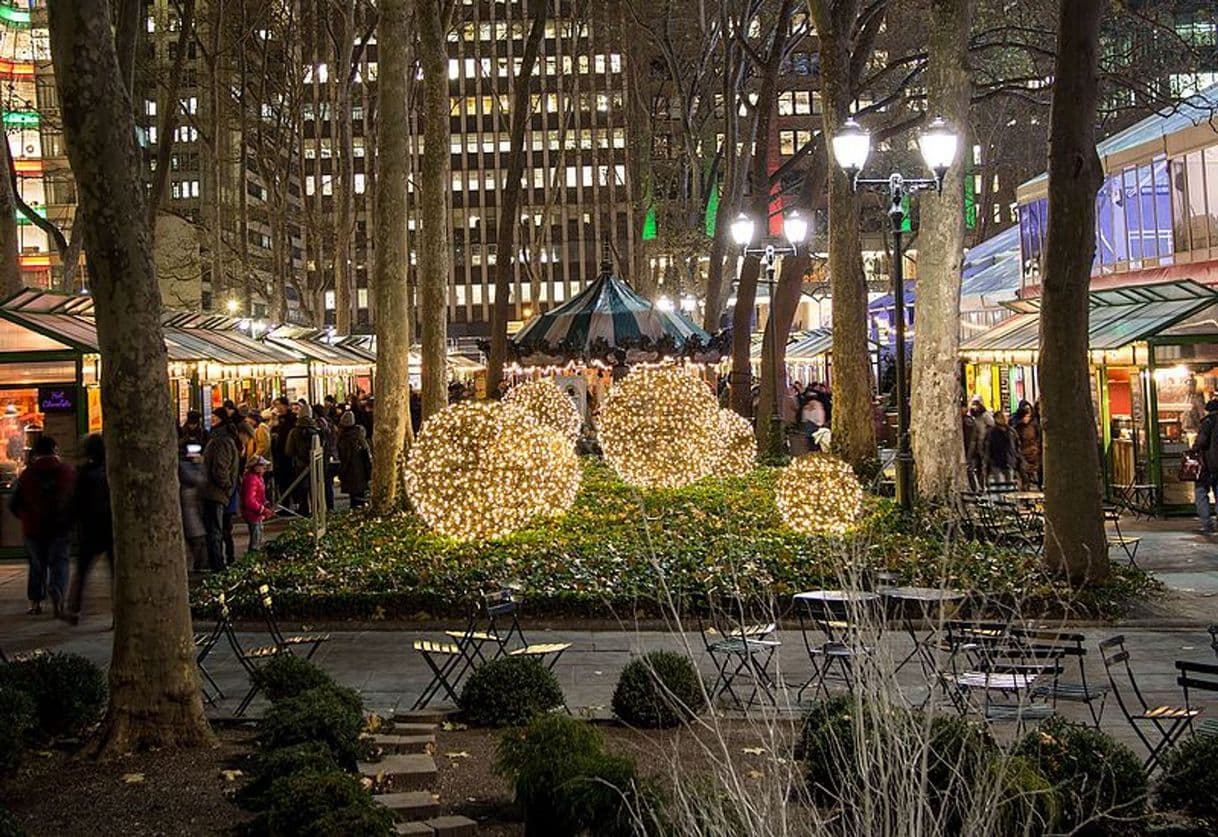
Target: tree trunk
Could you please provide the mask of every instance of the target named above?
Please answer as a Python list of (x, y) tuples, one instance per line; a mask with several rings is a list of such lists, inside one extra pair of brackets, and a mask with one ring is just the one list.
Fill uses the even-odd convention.
[(335, 112), (333, 116), (336, 129), (334, 159), (333, 157), (335, 214), (334, 247), (335, 327), (337, 334), (349, 334), (351, 330), (353, 282), (352, 241), (355, 227), (353, 130), (351, 93), (353, 69), (355, 0), (342, 0), (340, 14), (340, 25), (335, 44), (335, 66), (333, 72), (335, 95)]
[[(19, 239), (17, 221), (18, 208), (15, 196), (15, 184), (12, 178), (0, 174), (0, 298), (6, 298), (20, 291), (24, 286), (19, 259)], [(4, 170), (6, 173), (11, 165), (11, 153), (6, 137), (0, 145), (4, 146), (1, 152), (4, 156)]]
[(510, 294), (515, 260), (508, 256), (516, 252), (515, 233), (519, 227), (518, 208), (525, 158), (525, 130), (531, 119), (529, 108), (531, 81), (547, 16), (548, 0), (532, 0), (534, 15), (519, 69), (513, 77), (513, 97), (511, 115), (510, 152), (506, 181), (499, 192), (500, 205), (498, 223), (495, 275), (495, 294), (491, 320), (491, 340), (487, 374), (487, 394), (496, 393), (502, 379), (507, 351), (507, 323), (509, 318)]
[[(833, 414), (832, 419), (832, 451), (858, 470), (876, 456), (870, 353), (868, 345), (868, 300), (861, 255), (858, 205), (846, 174), (834, 164), (829, 175), (829, 212), (828, 261), (833, 318), (832, 371)], [(849, 114), (852, 100), (850, 38), (857, 16), (858, 0), (810, 0), (810, 9), (820, 41), (824, 131), (826, 148), (832, 149), (832, 137)]]
[(197, 683), (176, 471), (176, 440), (161, 319), (161, 304), (154, 268), (131, 102), (122, 80), (111, 25), (108, 0), (52, 0), (48, 4), (51, 41), (69, 160), (77, 182), (92, 270), (92, 288), (100, 352), (104, 359), (101, 388), (113, 520), (115, 569), (113, 654), (109, 675), (109, 707), (96, 741), (100, 755), (118, 755), (139, 749), (203, 745), (212, 742)]
[(419, 296), (421, 342), (422, 412), (424, 420), (447, 406), (447, 290), (450, 277), (451, 250), (448, 203), (451, 186), (450, 163), (450, 106), (446, 41), (440, 0), (417, 0), (418, 49), (424, 76), (424, 151), (422, 163), (420, 205)]
[(409, 366), (411, 312), (409, 308), (408, 285), (407, 199), (410, 157), (408, 132), (401, 128), (408, 124), (407, 101), (410, 59), (409, 0), (380, 0), (378, 26), (379, 61), (378, 72), (378, 181), (375, 196), (375, 272), (373, 287), (378, 355), (378, 371), (376, 383), (377, 419), (374, 425), (374, 451), (372, 481), (372, 506), (377, 515), (398, 509), (404, 499), (398, 496), (403, 456), (411, 440)]
[(929, 25), (927, 87), (929, 114), (943, 117), (959, 135), (961, 152), (943, 180), (942, 193), (922, 192), (918, 250), (919, 261), (911, 399), (911, 414), (919, 418), (910, 431), (919, 496), (928, 501), (946, 501), (960, 485), (965, 474), (960, 409), (959, 346), (961, 277), (964, 239), (963, 188), (964, 184), (971, 87), (968, 46), (973, 0), (932, 0)]
[(1076, 0), (1060, 5), (1055, 80), (1051, 110), (1048, 185), (1049, 214), (1041, 307), (1040, 362), (1045, 500), (1045, 556), (1049, 567), (1079, 586), (1104, 581), (1110, 570), (1102, 512), (1097, 438), (1092, 403), (1088, 353), (1089, 285), (1095, 246), (1095, 196), (1102, 183), (1102, 168), (1096, 151), (1094, 130), (1098, 91), (1097, 62), (1099, 29), (1105, 3), (1100, 0)]

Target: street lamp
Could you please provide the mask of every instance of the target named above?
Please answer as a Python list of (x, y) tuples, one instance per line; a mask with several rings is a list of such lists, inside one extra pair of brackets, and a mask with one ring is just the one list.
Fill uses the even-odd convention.
[(771, 438), (781, 450), (783, 440), (779, 402), (781, 395), (781, 383), (783, 376), (778, 363), (778, 329), (775, 317), (776, 305), (776, 263), (778, 255), (795, 255), (808, 234), (808, 221), (794, 209), (783, 220), (783, 233), (790, 245), (783, 245), (770, 242), (758, 247), (749, 246), (755, 237), (756, 225), (752, 218), (742, 212), (730, 225), (731, 236), (744, 256), (759, 256), (765, 268), (765, 280), (769, 294), (769, 307), (775, 380), (771, 420)]
[(941, 193), (943, 178), (955, 160), (959, 139), (942, 118), (935, 118), (919, 137), (918, 145), (926, 166), (933, 174), (932, 178), (905, 178), (895, 171), (888, 178), (864, 179), (859, 176), (870, 154), (870, 135), (851, 117), (841, 126), (832, 141), (834, 155), (839, 165), (851, 179), (852, 189), (857, 192), (859, 185), (888, 195), (890, 203), (888, 212), (893, 243), (892, 281), (895, 312), (895, 360), (898, 431), (896, 469), (896, 498), (901, 510), (912, 510), (912, 457), (909, 441), (910, 412), (906, 383), (905, 310), (902, 243), (902, 228), (905, 217), (903, 201), (906, 194), (933, 188)]

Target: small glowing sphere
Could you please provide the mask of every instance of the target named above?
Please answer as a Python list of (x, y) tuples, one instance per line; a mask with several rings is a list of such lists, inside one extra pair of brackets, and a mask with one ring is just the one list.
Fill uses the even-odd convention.
[(704, 381), (676, 367), (635, 368), (612, 389), (601, 412), (599, 436), (604, 458), (625, 482), (641, 488), (672, 488), (685, 486), (712, 473), (720, 452), (718, 402)]
[(579, 411), (569, 396), (560, 390), (553, 378), (541, 378), (512, 387), (506, 395), (505, 402), (520, 407), (543, 426), (557, 431), (574, 444), (579, 438), (582, 427), (582, 419)]
[(861, 517), (863, 509), (863, 490), (851, 467), (841, 460), (826, 454), (814, 453), (797, 458), (780, 473), (775, 489), (775, 499), (781, 519), (786, 526), (804, 534), (842, 534), (850, 530)]
[(406, 468), (406, 492), (415, 510), (435, 533), (463, 540), (490, 539), (506, 535), (537, 517), (561, 514), (573, 504), (583, 474), (572, 444), (559, 433), (540, 424), (520, 407), (500, 402), (463, 402), (450, 406), (428, 419), (411, 449)]
[(756, 465), (756, 443), (753, 428), (749, 421), (730, 409), (720, 409), (717, 415), (719, 452), (714, 469), (715, 475), (723, 477), (744, 475), (750, 472)]

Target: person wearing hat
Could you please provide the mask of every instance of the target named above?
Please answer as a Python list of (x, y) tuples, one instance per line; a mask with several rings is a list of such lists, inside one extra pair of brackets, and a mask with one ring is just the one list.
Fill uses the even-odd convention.
[(258, 550), (261, 546), (264, 523), (275, 516), (275, 507), (267, 501), (266, 493), (265, 472), (270, 463), (265, 457), (257, 456), (249, 461), (243, 478), (241, 494), (241, 514), (248, 527), (249, 535), (248, 553)]
[(368, 489), (371, 475), (371, 453), (367, 440), (365, 428), (356, 423), (354, 412), (348, 411), (343, 413), (339, 421), (340, 427), (337, 448), (339, 463), (338, 475), (342, 489), (349, 497), (351, 509), (366, 506)]
[(983, 490), (985, 485), (985, 453), (987, 437), (995, 425), (995, 419), (985, 405), (980, 395), (973, 395), (967, 411), (972, 420), (971, 426), (966, 422), (965, 426), (969, 429), (969, 436), (965, 439), (970, 485), (974, 490)]
[(1206, 415), (1201, 421), (1197, 435), (1189, 451), (1200, 458), (1203, 467), (1194, 484), (1194, 496), (1196, 509), (1200, 524), (1200, 533), (1212, 536), (1215, 532), (1214, 522), (1211, 516), (1214, 508), (1211, 503), (1211, 496), (1218, 487), (1218, 397), (1211, 397), (1205, 405)]

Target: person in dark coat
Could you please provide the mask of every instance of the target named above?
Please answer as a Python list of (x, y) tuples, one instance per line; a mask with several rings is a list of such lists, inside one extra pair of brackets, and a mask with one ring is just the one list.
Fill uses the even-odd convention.
[(291, 457), (287, 453), (288, 438), (295, 426), (296, 418), (286, 397), (281, 397), (273, 404), (274, 416), (274, 423), (271, 430), (271, 457), (275, 484), (280, 505), (287, 505), (288, 501), (287, 492), (294, 478), (294, 470)]
[(371, 454), (364, 427), (355, 423), (355, 416), (350, 412), (346, 412), (340, 420), (340, 432), (337, 445), (339, 461), (339, 470), (338, 474), (343, 491), (349, 495), (351, 508), (359, 508), (366, 505), (368, 488), (371, 475)]
[(1211, 535), (1215, 532), (1212, 516), (1214, 508), (1211, 502), (1211, 495), (1218, 493), (1218, 398), (1211, 398), (1205, 406), (1206, 414), (1200, 423), (1198, 433), (1189, 451), (1200, 458), (1202, 465), (1201, 473), (1194, 484), (1194, 492), (1195, 504), (1202, 534)]
[(187, 570), (202, 571), (207, 569), (208, 560), (206, 542), (206, 530), (203, 519), (201, 491), (206, 481), (201, 465), (201, 455), (188, 454), (180, 459), (178, 464), (179, 494), (183, 524), (183, 531), (186, 547)]
[(203, 514), (209, 566), (214, 572), (225, 568), (224, 517), (236, 493), (241, 467), (241, 453), (245, 440), (241, 436), (245, 425), (225, 422), (215, 427), (203, 455), (204, 483), (201, 490)]
[(61, 616), (68, 582), (69, 542), (75, 474), (74, 469), (60, 458), (57, 444), (51, 436), (41, 435), (34, 444), (30, 463), (17, 479), (10, 502), (10, 511), (20, 520), (29, 563), (29, 574), (27, 583), (28, 615), (42, 614), (42, 603), (49, 593), (56, 617)]
[(83, 443), (85, 461), (77, 470), (73, 507), (78, 528), (78, 552), (75, 575), (69, 589), (65, 618), (74, 625), (78, 623), (84, 589), (94, 562), (98, 556), (104, 555), (110, 568), (111, 578), (114, 578), (113, 537), (110, 495), (106, 472), (104, 443), (101, 434), (90, 434)]

